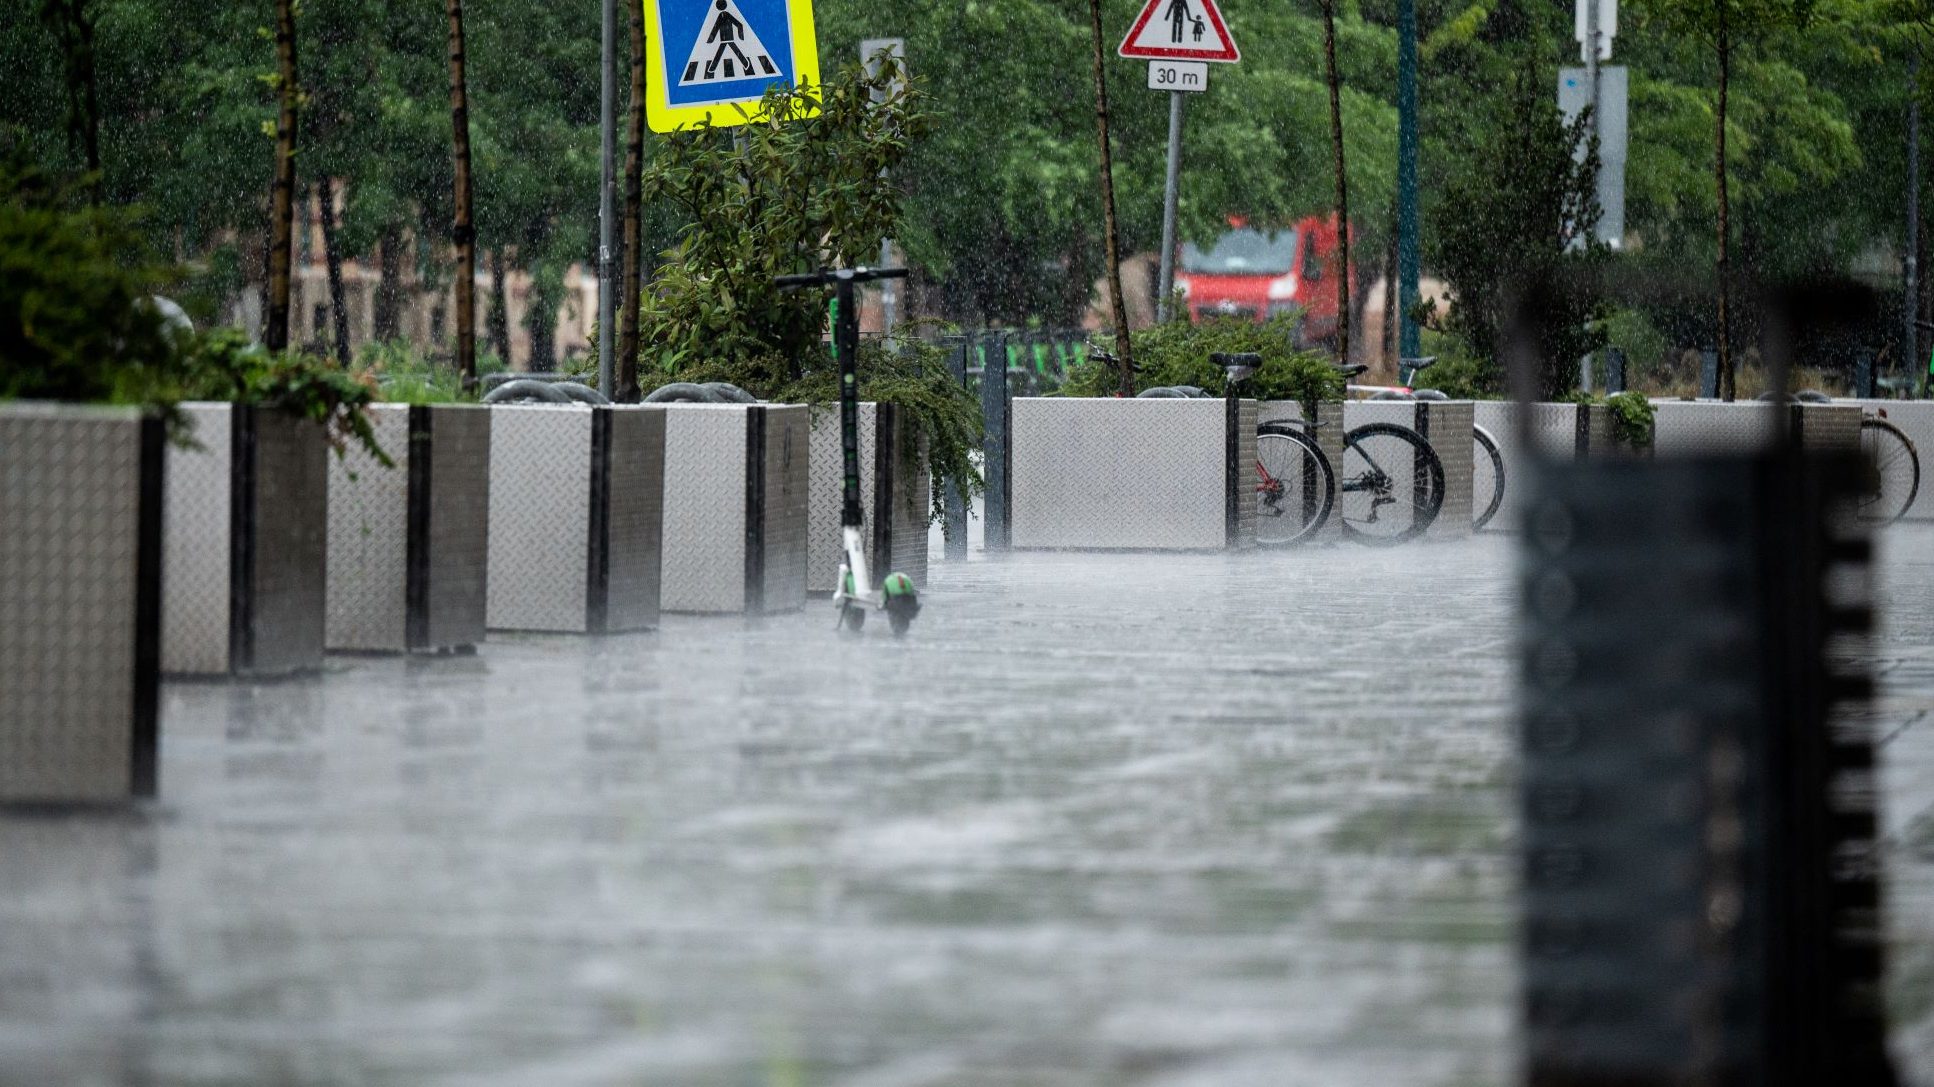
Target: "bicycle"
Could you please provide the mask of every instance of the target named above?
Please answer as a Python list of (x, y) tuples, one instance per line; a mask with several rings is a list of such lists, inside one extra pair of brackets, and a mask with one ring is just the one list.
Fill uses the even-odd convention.
[[(1345, 537), (1371, 545), (1392, 545), (1416, 538), (1429, 529), (1441, 511), (1445, 490), (1442, 460), (1421, 433), (1398, 424), (1379, 422), (1362, 425), (1343, 433), (1342, 465), (1334, 467), (1316, 439), (1317, 432), (1340, 424), (1336, 421), (1276, 420), (1259, 425), (1257, 435), (1258, 502), (1257, 541), (1264, 545), (1286, 545), (1312, 537), (1337, 513)], [(1391, 517), (1392, 507), (1407, 507), (1409, 517)]]
[[(1474, 423), (1472, 467), (1473, 531), (1483, 531), (1502, 506), (1507, 478), (1504, 460), (1499, 443), (1489, 429)], [(1418, 375), (1438, 362), (1436, 355), (1399, 359), (1399, 386), (1349, 385), (1345, 387), (1352, 393), (1368, 393), (1370, 400), (1448, 401), (1450, 397), (1439, 390), (1413, 387)], [(1359, 375), (1368, 367), (1353, 367)]]
[[(1859, 435), (1859, 444), (1863, 462), (1871, 467), (1855, 504), (1855, 515), (1862, 520), (1881, 525), (1894, 523), (1902, 519), (1917, 497), (1920, 480), (1920, 464), (1916, 445), (1899, 427), (1886, 419), (1886, 408), (1875, 408), (1872, 414), (1862, 413)], [(1812, 389), (1785, 394), (1784, 401), (1789, 403), (1818, 404), (1832, 403), (1831, 397)], [(1755, 397), (1760, 402), (1772, 402), (1781, 398), (1768, 391)]]

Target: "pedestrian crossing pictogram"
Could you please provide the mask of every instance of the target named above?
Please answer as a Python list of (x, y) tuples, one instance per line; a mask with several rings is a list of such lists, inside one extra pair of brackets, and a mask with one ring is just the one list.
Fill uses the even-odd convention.
[(1133, 58), (1234, 63), (1241, 57), (1214, 0), (1147, 0), (1118, 50), (1121, 56)]
[(705, 20), (678, 82), (680, 87), (778, 75), (772, 57), (732, 0), (713, 0), (711, 12)]
[[(765, 121), (764, 98), (773, 88), (813, 88), (814, 97), (820, 84), (811, 0), (642, 0), (647, 46), (644, 112), (653, 131), (669, 132), (700, 125), (726, 127)], [(817, 114), (815, 98), (795, 99), (787, 108), (788, 116)]]

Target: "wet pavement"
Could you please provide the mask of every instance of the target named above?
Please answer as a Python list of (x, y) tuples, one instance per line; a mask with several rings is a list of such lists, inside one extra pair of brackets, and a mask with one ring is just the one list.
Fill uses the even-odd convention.
[[(828, 604), (765, 620), (670, 618), (660, 632), (611, 638), (497, 637), (474, 659), (339, 658), (322, 677), (270, 684), (169, 684), (163, 699), (162, 800), (125, 813), (0, 813), (0, 1084), (586, 1084), (1114, 1087), (1470, 1087), (1512, 1080), (1510, 540), (1498, 537), (1382, 553), (1344, 547), (1249, 556), (1041, 555), (936, 567), (926, 610), (909, 639), (836, 637)], [(1897, 1047), (1913, 1082), (1934, 1085), (1934, 722), (1934, 527), (1889, 536), (1883, 594), (1893, 602), (1880, 651)]]

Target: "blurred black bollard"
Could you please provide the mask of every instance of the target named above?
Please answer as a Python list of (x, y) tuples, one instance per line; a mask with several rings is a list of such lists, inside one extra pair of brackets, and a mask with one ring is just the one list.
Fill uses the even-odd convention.
[(1701, 349), (1699, 396), (1705, 399), (1716, 399), (1719, 395), (1718, 354), (1715, 348)]
[(1853, 397), (1863, 399), (1874, 399), (1876, 384), (1875, 378), (1874, 357), (1872, 350), (1862, 347), (1856, 355), (1853, 380)]
[(1601, 459), (1547, 464), (1525, 509), (1521, 750), (1523, 1031), (1525, 1082), (1536, 1087), (1685, 1084), (1876, 1087), (1895, 1083), (1884, 1040), (1872, 736), (1855, 713), (1871, 682), (1827, 654), (1867, 630), (1870, 546), (1852, 519), (1833, 515), (1854, 466), (1779, 453), (1753, 458), (1662, 460)]

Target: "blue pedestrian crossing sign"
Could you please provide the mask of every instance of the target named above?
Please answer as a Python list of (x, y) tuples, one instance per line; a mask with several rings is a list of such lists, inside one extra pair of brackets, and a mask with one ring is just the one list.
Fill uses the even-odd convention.
[(709, 120), (714, 127), (726, 127), (758, 120), (757, 104), (772, 85), (819, 85), (819, 71), (811, 0), (642, 0), (647, 42), (646, 103), (648, 121), (653, 131), (670, 132)]

